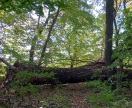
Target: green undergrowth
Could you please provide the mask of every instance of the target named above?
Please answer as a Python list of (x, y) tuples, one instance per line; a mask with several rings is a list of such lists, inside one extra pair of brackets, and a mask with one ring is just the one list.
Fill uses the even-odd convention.
[(93, 92), (87, 99), (86, 104), (91, 106), (91, 108), (128, 108), (132, 107), (132, 101), (131, 96), (132, 96), (130, 93), (126, 92), (130, 90), (129, 88), (129, 90), (125, 89), (120, 89), (120, 91), (118, 90), (119, 91), (115, 90), (111, 90), (111, 87), (110, 86), (106, 86), (108, 85), (104, 82), (98, 81), (100, 80), (94, 80), (96, 81), (91, 81), (86, 83), (86, 88), (92, 90)]
[(1, 64), (0, 62), (0, 81), (5, 79), (6, 69), (6, 67), (2, 65)]
[[(30, 97), (29, 95), (31, 95), (37, 98), (39, 98), (41, 106), (44, 108), (70, 108), (75, 105), (68, 100), (69, 97), (67, 96), (63, 96), (62, 92), (61, 91), (63, 87), (61, 87), (61, 84), (56, 86), (54, 89), (49, 88), (49, 89), (49, 93), (52, 89), (55, 93), (47, 99), (48, 98), (43, 97), (43, 96), (39, 91), (40, 88), (42, 92), (42, 94), (45, 89), (48, 89), (48, 88), (45, 88), (46, 85), (32, 85), (30, 81), (32, 77), (39, 77), (55, 79), (55, 74), (54, 72), (36, 73), (25, 71), (22, 71), (18, 72), (11, 83), (11, 86), (10, 91), (12, 90), (16, 90), (18, 94), (19, 98)], [(86, 83), (84, 89), (88, 91), (90, 90), (91, 91), (89, 95), (87, 96), (86, 105), (90, 107), (91, 108), (131, 108), (132, 104), (132, 98), (131, 100), (132, 95), (131, 92), (131, 88), (130, 89), (124, 88), (119, 88), (115, 90), (111, 90), (111, 85), (108, 86), (106, 82), (102, 82), (99, 80), (93, 80), (95, 81), (90, 81)], [(64, 90), (67, 92), (68, 92), (68, 90)], [(132, 84), (132, 80), (130, 83)], [(119, 84), (121, 83), (116, 83)]]
[(37, 90), (37, 86), (31, 84), (31, 80), (33, 77), (36, 78), (34, 77), (39, 78), (43, 78), (56, 79), (54, 77), (55, 73), (53, 72), (38, 73), (36, 73), (25, 71), (21, 71), (17, 73), (15, 77), (11, 83), (11, 88), (9, 89), (14, 89), (18, 92), (20, 96), (24, 97), (26, 94), (22, 92), (24, 91), (26, 91), (30, 92), (31, 96), (32, 95), (36, 94)]
[[(39, 98), (40, 102), (40, 106), (45, 108), (49, 107), (47, 108), (71, 108), (72, 104), (69, 101), (67, 97), (62, 95), (60, 91), (60, 86), (55, 85), (57, 86), (54, 88), (53, 89), (54, 89), (56, 93), (51, 97), (47, 99), (41, 95), (40, 94), (42, 93), (39, 93), (40, 87), (42, 92), (43, 91), (46, 89), (48, 90), (52, 89), (51, 88), (46, 88), (47, 84), (45, 85), (32, 85), (30, 81), (32, 77), (38, 77), (36, 78), (40, 77), (45, 78), (55, 79), (54, 75), (56, 74), (53, 72), (38, 73), (34, 73), (26, 71), (21, 71), (17, 73), (13, 79), (13, 81), (11, 83), (11, 87), (9, 91), (11, 91), (15, 90), (18, 95), (16, 95), (20, 98), (24, 99), (25, 97), (29, 97), (29, 99), (31, 95), (32, 96), (38, 98)], [(53, 85), (49, 86), (51, 87)]]

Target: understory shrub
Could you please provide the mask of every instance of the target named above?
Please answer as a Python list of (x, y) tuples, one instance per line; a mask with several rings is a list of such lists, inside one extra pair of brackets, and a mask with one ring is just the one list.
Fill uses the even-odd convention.
[(5, 75), (6, 73), (6, 66), (3, 66), (0, 62), (0, 74), (1, 74)]
[(86, 88), (93, 90), (97, 90), (104, 91), (105, 90), (106, 91), (110, 91), (110, 89), (111, 87), (106, 85), (106, 83), (104, 82), (99, 81), (101, 80), (93, 80), (95, 81), (90, 81), (86, 83)]
[(111, 87), (107, 85), (103, 82), (103, 84), (101, 81), (95, 80), (97, 81), (93, 81), (87, 82), (86, 86), (88, 89), (92, 89), (94, 92), (95, 93), (91, 94), (92, 95), (88, 97), (86, 103), (92, 107), (93, 108), (107, 108), (105, 107), (110, 108), (130, 108), (131, 105), (132, 107), (132, 103), (131, 103), (132, 101), (129, 95), (128, 97), (125, 93), (124, 95), (123, 92), (120, 94), (116, 91), (118, 90), (111, 90)]
[(21, 96), (24, 96), (23, 91), (27, 91), (31, 93), (29, 94), (34, 94), (37, 90), (36, 86), (31, 84), (31, 81), (30, 81), (32, 77), (49, 78), (54, 79), (54, 77), (55, 73), (53, 72), (38, 73), (31, 72), (25, 71), (21, 71), (17, 73), (16, 73), (15, 77), (14, 77), (12, 82), (11, 85), (11, 89), (15, 89)]

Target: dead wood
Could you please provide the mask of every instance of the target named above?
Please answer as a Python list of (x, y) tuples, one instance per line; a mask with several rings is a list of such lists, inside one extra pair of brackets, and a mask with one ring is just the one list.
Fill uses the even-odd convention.
[[(14, 70), (10, 70), (7, 75), (7, 79), (10, 79), (16, 76), (14, 75), (18, 72), (22, 70), (22, 71), (25, 70), (31, 72), (43, 73), (48, 72), (54, 72), (55, 74), (55, 79), (50, 78), (38, 77), (32, 77), (30, 81), (33, 84), (39, 85), (40, 84), (57, 84), (74, 83), (83, 82), (93, 80), (99, 79), (104, 80), (109, 78), (109, 74), (107, 74), (111, 71), (105, 67), (105, 63), (104, 62), (100, 62), (97, 61), (93, 62), (89, 64), (82, 66), (74, 68), (49, 68), (39, 67), (36, 65), (31, 65), (23, 64), (23, 63), (16, 66), (18, 67)], [(127, 78), (131, 80), (132, 78), (132, 70), (125, 70), (123, 71), (127, 74)], [(14, 74), (12, 74), (13, 72)]]

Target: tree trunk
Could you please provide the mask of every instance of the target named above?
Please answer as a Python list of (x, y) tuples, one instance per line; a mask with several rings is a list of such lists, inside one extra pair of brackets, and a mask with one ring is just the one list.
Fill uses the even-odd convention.
[[(55, 74), (55, 78), (51, 78), (39, 77), (41, 76), (37, 77), (35, 76), (30, 79), (31, 84), (39, 85), (42, 84), (58, 84), (75, 83), (88, 81), (95, 80), (99, 79), (103, 81), (106, 80), (108, 80), (109, 76), (109, 74), (108, 76), (109, 71), (106, 67), (105, 69), (105, 63), (103, 62), (94, 61), (96, 62), (91, 62), (91, 63), (86, 65), (74, 68), (46, 68), (46, 69), (42, 67), (37, 67), (37, 65), (34, 65), (34, 67), (23, 64), (19, 64), (19, 66), (12, 70), (10, 69), (6, 76), (6, 80), (5, 83), (0, 87), (4, 87), (10, 85), (11, 82), (14, 77), (15, 79), (16, 73), (18, 73), (20, 71), (25, 71), (25, 70), (29, 72), (39, 72), (37, 73), (54, 72)], [(127, 76), (125, 79), (132, 80), (132, 70), (123, 70), (124, 74), (125, 72)]]
[(49, 29), (49, 30), (46, 41), (45, 42), (43, 46), (43, 47), (39, 61), (38, 66), (40, 66), (43, 58), (44, 58), (46, 49), (47, 47), (47, 45), (50, 39), (51, 33), (55, 23), (56, 23), (57, 18), (59, 14), (60, 8), (61, 7), (58, 7), (55, 17), (53, 20), (52, 24)]
[[(38, 85), (41, 84), (60, 84), (73, 83), (84, 82), (94, 80), (103, 80), (101, 81), (108, 80), (109, 78), (109, 72), (110, 72), (112, 71), (107, 68), (105, 68), (105, 64), (104, 62), (100, 62), (97, 61), (93, 62), (89, 64), (82, 66), (74, 68), (50, 68), (43, 71), (44, 72), (54, 72), (55, 74), (55, 79), (46, 78), (40, 77), (42, 78), (38, 77), (40, 78), (35, 77), (31, 79), (31, 83), (34, 84)], [(124, 80), (129, 79), (127, 80), (132, 80), (132, 70), (123, 70), (123, 72), (128, 76), (123, 78)], [(119, 70), (118, 68), (117, 70)]]
[[(84, 82), (88, 81), (99, 80), (103, 81), (107, 80), (108, 82), (109, 76), (108, 74), (109, 70), (107, 69), (101, 70), (101, 69), (97, 71), (96, 69), (96, 71), (91, 69), (79, 68), (81, 69), (72, 69), (74, 70), (66, 69), (58, 69), (60, 70), (55, 69), (51, 69), (49, 72), (55, 71), (54, 72), (56, 73), (55, 78), (55, 79), (50, 78), (38, 77), (32, 77), (30, 81), (32, 85), (33, 84), (35, 85), (48, 84), (59, 84), (74, 83)], [(121, 79), (124, 80), (132, 80), (132, 70), (124, 70), (125, 74), (129, 76), (126, 77)]]
[[(40, 21), (40, 15), (38, 19), (37, 30), (37, 34), (33, 37), (32, 41), (31, 46), (29, 57), (29, 62), (32, 63), (34, 62), (34, 55), (35, 51), (36, 43), (38, 39), (38, 35), (41, 35), (43, 31), (42, 27), (41, 29), (40, 27), (40, 23), (39, 25)], [(47, 19), (46, 20), (43, 26), (44, 28), (48, 23), (50, 15), (50, 10), (49, 10)]]
[[(59, 83), (63, 84), (68, 83), (75, 83), (88, 81), (92, 80), (96, 80), (99, 79), (104, 80), (109, 78), (109, 74), (108, 73), (112, 71), (106, 68), (105, 67), (105, 63), (103, 62), (94, 61), (96, 62), (91, 62), (91, 63), (86, 65), (74, 68), (50, 68), (46, 69), (42, 67), (38, 67), (34, 65), (34, 67), (30, 66), (30, 65), (28, 66), (24, 64), (19, 64), (19, 65), (16, 70), (13, 70), (13, 72), (19, 72), (21, 70), (25, 70), (31, 72), (45, 73), (46, 72), (54, 72), (55, 74), (55, 79), (51, 78), (37, 77), (36, 76), (31, 78), (31, 80), (30, 80), (32, 84), (38, 84), (36, 85), (43, 84), (55, 84)], [(123, 70), (123, 72), (124, 72), (128, 75), (127, 77), (128, 79), (132, 79), (132, 70)], [(11, 72), (8, 72), (8, 77), (11, 78), (9, 74), (11, 74), (12, 76), (12, 71), (10, 70)], [(15, 74), (15, 73), (13, 74), (14, 76)]]
[(113, 30), (113, 24), (114, 14), (113, 16), (114, 8), (114, 0), (106, 0), (106, 27), (105, 42), (105, 62), (106, 66), (110, 66), (112, 63), (112, 44)]

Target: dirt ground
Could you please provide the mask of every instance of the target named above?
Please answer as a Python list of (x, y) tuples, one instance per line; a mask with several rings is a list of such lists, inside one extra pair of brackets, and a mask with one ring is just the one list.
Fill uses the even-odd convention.
[[(92, 94), (98, 93), (97, 91), (88, 89), (86, 86), (86, 82), (83, 82), (79, 83), (61, 84), (55, 86), (47, 85), (39, 85), (35, 86), (37, 89), (37, 93), (36, 91), (33, 96), (33, 93), (31, 96), (31, 92), (23, 90), (24, 97), (23, 97), (19, 95), (21, 94), (12, 89), (7, 91), (7, 89), (0, 89), (0, 108), (94, 108), (86, 103), (88, 100), (89, 96), (94, 95)], [(126, 93), (131, 95), (132, 94), (132, 90), (130, 91), (126, 91)], [(1, 85), (3, 81), (0, 77), (0, 83)], [(106, 107), (101, 107), (104, 108)]]
[(87, 89), (86, 89), (84, 81), (83, 83), (79, 83), (69, 84), (61, 85), (60, 87), (52, 89), (50, 89), (50, 91), (45, 89), (42, 93), (44, 97), (48, 98), (47, 99), (52, 97), (56, 95), (56, 94), (60, 95), (59, 94), (66, 98), (66, 100), (72, 104), (72, 107), (70, 108), (90, 108), (86, 105), (86, 101), (88, 97), (92, 92), (93, 91), (91, 91)]
[[(4, 91), (6, 91), (5, 89), (1, 89), (0, 92), (0, 105), (4, 105), (2, 106), (0, 106), (0, 108), (90, 108), (86, 103), (88, 96), (93, 92), (85, 88), (85, 82), (81, 83), (76, 83), (70, 84), (58, 85), (54, 87), (52, 87), (48, 85), (46, 86), (42, 85), (38, 86), (38, 90), (35, 94), (34, 96), (30, 95), (31, 94), (27, 91), (25, 92), (26, 96), (23, 98), (19, 98), (19, 97), (15, 90), (11, 90), (7, 93)], [(56, 105), (62, 105), (59, 107), (52, 107)], [(0, 78), (0, 83), (1, 85), (2, 81)]]

